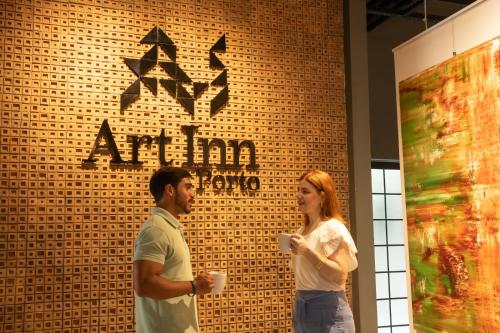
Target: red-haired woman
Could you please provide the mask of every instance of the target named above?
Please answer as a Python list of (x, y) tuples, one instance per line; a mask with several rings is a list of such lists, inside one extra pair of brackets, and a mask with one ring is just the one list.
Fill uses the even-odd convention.
[(307, 172), (301, 176), (297, 196), (299, 210), (305, 214), (305, 223), (296, 233), (291, 236), (290, 244), (292, 251), (292, 257), (291, 266), (295, 274), (296, 298), (294, 309), (294, 325), (296, 333), (316, 333), (351, 332), (355, 331), (352, 313), (345, 295), (345, 285), (349, 272), (357, 268), (356, 246), (339, 212), (340, 208), (333, 179), (325, 172), (317, 170)]

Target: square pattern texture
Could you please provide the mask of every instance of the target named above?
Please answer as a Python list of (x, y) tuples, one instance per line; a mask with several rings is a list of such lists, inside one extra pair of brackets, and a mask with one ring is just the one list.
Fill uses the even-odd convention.
[[(226, 159), (228, 166), (235, 159), (230, 140), (253, 142), (257, 169), (247, 170), (251, 157), (246, 146), (241, 149), (239, 169), (218, 169), (221, 146), (211, 145), (208, 150), (211, 179), (192, 170), (198, 191), (193, 212), (181, 218), (190, 248), (194, 273), (212, 270), (227, 271), (227, 287), (222, 295), (207, 295), (198, 299), (200, 332), (290, 332), (295, 283), (286, 257), (278, 251), (277, 233), (295, 231), (304, 221), (294, 199), (299, 176), (308, 169), (323, 169), (335, 178), (343, 215), (348, 218), (347, 130), (344, 95), (343, 11), (341, 0), (211, 1), (188, 0), (166, 1), (127, 0), (123, 1), (93, 0), (62, 1), (44, 0), (7, 0), (0, 2), (0, 318), (0, 332), (134, 332), (133, 245), (138, 229), (148, 219), (153, 202), (148, 189), (150, 175), (160, 166), (160, 157), (178, 167), (188, 160), (188, 138), (182, 127), (197, 126), (193, 139), (193, 163), (203, 163), (202, 139), (221, 139), (226, 145)], [(157, 26), (175, 43), (175, 65), (152, 64), (153, 50), (144, 61), (129, 61), (135, 72), (126, 64), (125, 59), (141, 59), (153, 46), (139, 42)], [(94, 163), (86, 163), (103, 122), (107, 122), (122, 161), (134, 161), (132, 145), (137, 141), (137, 163), (113, 164), (109, 149), (96, 148)], [(156, 62), (172, 63), (173, 46), (158, 47)], [(254, 189), (241, 189), (239, 181), (229, 190), (227, 177), (243, 175)], [(121, 109), (121, 95), (138, 79), (138, 86), (128, 91), (127, 107)], [(210, 49), (225, 35), (225, 52), (220, 52), (220, 46)], [(169, 139), (161, 153), (158, 139), (162, 134)], [(198, 83), (196, 92), (186, 78)], [(211, 114), (214, 98), (219, 109)]]

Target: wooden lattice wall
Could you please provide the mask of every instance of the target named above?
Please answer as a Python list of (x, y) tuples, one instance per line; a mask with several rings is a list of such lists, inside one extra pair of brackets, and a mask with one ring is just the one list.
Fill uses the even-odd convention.
[[(202, 332), (291, 332), (291, 307), (294, 294), (293, 279), (286, 258), (278, 252), (276, 233), (295, 230), (303, 223), (295, 201), (297, 179), (303, 171), (317, 167), (331, 173), (336, 179), (345, 216), (347, 212), (348, 185), (344, 85), (342, 0), (205, 1), (193, 0), (166, 1), (48, 0), (4, 0), (0, 2), (0, 93), (1, 99), (0, 172), (0, 332), (134, 332), (134, 296), (132, 284), (133, 241), (142, 223), (147, 219), (153, 202), (148, 191), (149, 176), (160, 166), (159, 136), (172, 138), (165, 146), (164, 159), (178, 166), (188, 159), (188, 139), (181, 126), (199, 126), (194, 136), (194, 164), (204, 161), (199, 139), (222, 139), (227, 145), (227, 165), (235, 156), (228, 142), (248, 140), (255, 144), (257, 170), (217, 168), (220, 147), (213, 145), (209, 152), (212, 176), (244, 176), (255, 190), (257, 177), (261, 185), (256, 191), (241, 190), (239, 183), (230, 190), (215, 191), (213, 184), (202, 180), (193, 213), (183, 218), (195, 272), (215, 269), (228, 271), (228, 285), (223, 295), (199, 297), (198, 305)], [(176, 44), (176, 64), (195, 82), (210, 83), (223, 72), (218, 66), (210, 68), (210, 48), (225, 35), (226, 52), (212, 52), (227, 70), (226, 85), (210, 85), (194, 102), (194, 115), (160, 83), (156, 93), (142, 81), (138, 97), (132, 93), (132, 103), (120, 110), (121, 95), (138, 79), (124, 59), (141, 59), (153, 46), (139, 42), (156, 26)], [(109, 149), (95, 153), (96, 163), (86, 164), (100, 129), (106, 120), (123, 162), (133, 160), (131, 135), (141, 139), (135, 163), (112, 164)], [(227, 86), (229, 100), (210, 116), (211, 102)], [(161, 66), (153, 66), (145, 77), (172, 79)], [(249, 150), (242, 147), (241, 165), (250, 164)], [(160, 47), (157, 62), (173, 61)], [(182, 83), (192, 97), (194, 85)], [(214, 186), (222, 187), (220, 177)], [(199, 181), (193, 168), (197, 187)]]

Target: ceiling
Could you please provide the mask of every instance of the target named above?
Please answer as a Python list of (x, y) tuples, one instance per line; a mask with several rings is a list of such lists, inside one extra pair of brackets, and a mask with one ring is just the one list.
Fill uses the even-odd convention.
[(475, 0), (424, 0), (396, 0), (366, 0), (367, 24), (367, 30), (371, 31), (389, 19), (395, 17), (407, 19), (424, 21), (424, 25), (427, 18), (427, 26), (431, 26), (435, 24), (470, 4)]

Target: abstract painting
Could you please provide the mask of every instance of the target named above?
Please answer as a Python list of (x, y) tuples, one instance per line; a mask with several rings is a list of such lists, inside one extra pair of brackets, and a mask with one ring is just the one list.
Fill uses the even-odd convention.
[(400, 115), (408, 238), (414, 328), (419, 332), (478, 333), (500, 332), (500, 107), (500, 40), (499, 36), (399, 83)]

